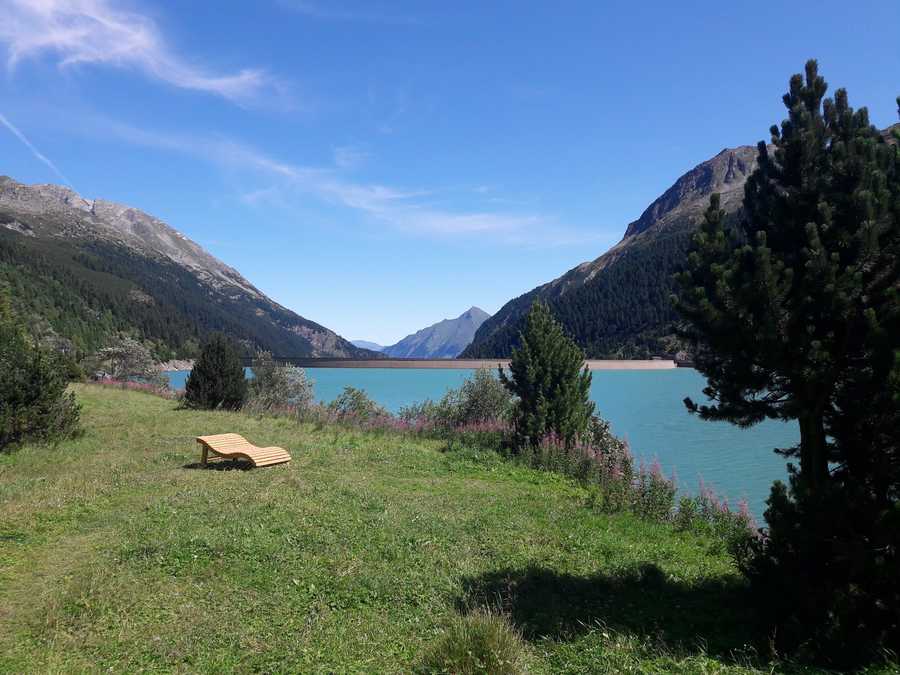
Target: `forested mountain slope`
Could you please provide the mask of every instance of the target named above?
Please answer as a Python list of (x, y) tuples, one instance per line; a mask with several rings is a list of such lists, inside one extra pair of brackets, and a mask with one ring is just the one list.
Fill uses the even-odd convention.
[(462, 357), (506, 357), (517, 343), (522, 318), (534, 300), (541, 299), (549, 304), (554, 314), (592, 358), (626, 358), (645, 357), (665, 350), (660, 339), (669, 333), (675, 317), (671, 306), (672, 276), (683, 261), (692, 233), (708, 204), (709, 194), (719, 192), (722, 196), (722, 207), (732, 215), (740, 208), (744, 183), (756, 165), (756, 147), (743, 146), (725, 150), (686, 173), (648, 207), (639, 218), (628, 225), (621, 241), (597, 259), (582, 264), (556, 279), (508, 302), (478, 330), (472, 344), (463, 352)]
[(200, 342), (212, 331), (222, 331), (241, 343), (247, 352), (263, 349), (285, 356), (372, 357), (374, 353), (356, 347), (330, 330), (291, 311), (267, 297), (240, 274), (161, 221), (138, 210), (103, 200), (85, 200), (69, 188), (53, 185), (25, 185), (0, 176), (0, 285), (8, 287), (14, 306), (26, 317), (36, 335), (81, 355), (98, 347), (115, 332), (128, 332), (154, 345), (158, 358), (194, 355)]
[[(756, 167), (758, 149), (749, 145), (724, 150), (684, 174), (634, 221), (627, 226), (623, 239), (597, 259), (581, 264), (560, 277), (508, 302), (478, 330), (472, 343), (460, 356), (464, 358), (507, 357), (517, 342), (522, 319), (534, 300), (540, 299), (548, 303), (555, 315), (591, 358), (641, 358), (678, 349), (671, 339), (676, 318), (670, 299), (673, 289), (673, 275), (682, 265), (693, 233), (714, 192), (721, 193), (722, 206), (731, 220), (739, 217), (746, 180)], [(900, 123), (882, 131), (887, 142), (893, 142)]]

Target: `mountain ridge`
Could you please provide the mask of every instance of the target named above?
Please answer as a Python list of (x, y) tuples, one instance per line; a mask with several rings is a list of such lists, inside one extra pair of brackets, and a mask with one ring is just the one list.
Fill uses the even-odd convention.
[[(579, 264), (558, 277), (509, 301), (479, 328), (472, 342), (461, 354), (462, 358), (506, 358), (516, 345), (523, 318), (535, 299), (547, 302), (568, 333), (584, 348), (589, 358), (643, 358), (664, 353), (671, 355), (680, 349), (672, 328), (677, 318), (670, 301), (674, 289), (672, 276), (683, 264), (692, 235), (700, 221), (713, 192), (719, 192), (727, 220), (736, 220), (741, 210), (745, 183), (757, 165), (758, 146), (744, 145), (726, 148), (683, 174), (645, 209), (638, 218), (627, 225), (622, 239), (596, 259)], [(900, 133), (900, 122), (881, 131), (887, 143), (897, 143), (895, 133)]]
[(190, 356), (207, 334), (219, 329), (243, 344), (248, 353), (262, 348), (283, 356), (372, 357), (378, 354), (356, 347), (322, 325), (301, 316), (268, 297), (234, 269), (212, 255), (195, 242), (160, 219), (135, 208), (102, 199), (87, 200), (69, 187), (51, 184), (27, 185), (4, 175), (0, 179), (0, 251), (6, 285), (27, 289), (16, 276), (29, 279), (31, 290), (44, 292), (32, 303), (20, 296), (15, 298), (40, 329), (82, 351), (98, 347), (103, 337), (85, 327), (93, 316), (110, 314), (103, 329), (107, 332), (135, 332), (158, 345), (159, 357)]
[(691, 234), (707, 206), (710, 193), (720, 192), (724, 211), (732, 215), (740, 208), (744, 184), (756, 165), (757, 148), (748, 145), (725, 149), (681, 175), (671, 186), (645, 208), (641, 215), (626, 226), (622, 239), (596, 259), (579, 264), (560, 276), (508, 302), (477, 331), (472, 343), (460, 355), (464, 358), (507, 357), (517, 342), (522, 319), (535, 299), (547, 302), (568, 333), (585, 348), (588, 358), (644, 358), (665, 351), (659, 340), (668, 333), (675, 316), (668, 299), (672, 289), (671, 278), (686, 253)]
[(477, 330), (490, 315), (482, 309), (472, 306), (456, 318), (442, 320), (407, 336), (393, 345), (384, 347), (381, 353), (388, 357), (399, 358), (456, 358), (471, 341)]
[(386, 347), (377, 343), (366, 340), (349, 340), (354, 346), (372, 351), (378, 352), (382, 352)]

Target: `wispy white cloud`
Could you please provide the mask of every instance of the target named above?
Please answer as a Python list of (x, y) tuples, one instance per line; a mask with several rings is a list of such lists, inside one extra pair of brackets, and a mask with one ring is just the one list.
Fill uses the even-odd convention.
[(233, 73), (219, 74), (189, 62), (172, 50), (154, 21), (148, 16), (122, 8), (115, 0), (0, 0), (0, 40), (7, 48), (7, 68), (13, 71), (22, 60), (50, 55), (64, 68), (87, 64), (136, 69), (150, 77), (180, 88), (210, 93), (238, 103), (258, 102), (260, 97), (278, 93), (283, 87), (263, 70), (246, 68)]
[(45, 155), (36, 148), (26, 136), (0, 112), (0, 123), (10, 131), (20, 142), (24, 144), (33, 155), (37, 159), (49, 167), (54, 174), (70, 187), (74, 188), (71, 182), (53, 162)]
[(265, 203), (272, 203), (282, 206), (287, 205), (278, 186), (268, 186), (270, 187), (261, 188), (243, 192), (239, 195), (239, 199), (244, 203), (248, 205), (255, 206)]
[(373, 8), (370, 1), (367, 5), (359, 4), (355, 6), (351, 6), (346, 3), (340, 4), (330, 0), (326, 3), (316, 0), (279, 0), (279, 4), (286, 8), (313, 18), (326, 20), (390, 24), (415, 24), (420, 23), (420, 19), (416, 17), (383, 10), (379, 8)]
[(267, 203), (283, 206), (302, 193), (349, 209), (396, 229), (416, 234), (443, 237), (466, 236), (488, 236), (507, 243), (523, 246), (569, 245), (601, 240), (599, 235), (561, 226), (554, 218), (534, 213), (501, 212), (488, 209), (452, 209), (435, 206), (432, 202), (436, 191), (424, 189), (407, 189), (349, 180), (339, 168), (304, 166), (278, 160), (252, 147), (227, 138), (186, 136), (155, 133), (108, 121), (97, 124), (107, 138), (111, 136), (137, 145), (188, 154), (228, 170), (253, 174), (258, 186), (241, 192), (239, 199), (249, 206)]
[(354, 146), (341, 146), (333, 148), (333, 160), (336, 168), (349, 170), (356, 169), (362, 166), (367, 160), (369, 155), (366, 151)]

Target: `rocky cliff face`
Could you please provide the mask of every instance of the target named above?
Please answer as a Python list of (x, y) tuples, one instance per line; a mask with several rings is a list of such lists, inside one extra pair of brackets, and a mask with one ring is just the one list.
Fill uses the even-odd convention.
[(446, 319), (406, 337), (395, 345), (384, 348), (382, 353), (389, 357), (400, 358), (455, 358), (471, 342), (477, 330), (490, 315), (477, 307), (472, 307), (455, 319)]
[(724, 149), (714, 157), (700, 164), (682, 176), (644, 211), (638, 219), (627, 226), (624, 240), (655, 228), (662, 228), (687, 215), (697, 215), (705, 210), (710, 195), (715, 192), (720, 193), (724, 210), (734, 210), (739, 206), (743, 196), (743, 187), (748, 177), (757, 166), (757, 148), (750, 146), (742, 146), (732, 149)]
[[(56, 185), (25, 185), (7, 177), (0, 177), (0, 226), (23, 241), (10, 240), (9, 256), (36, 254), (47, 265), (56, 266), (83, 282), (94, 278), (98, 269), (121, 282), (131, 303), (158, 309), (184, 320), (182, 327), (192, 326), (196, 339), (213, 330), (222, 330), (243, 343), (249, 351), (263, 348), (284, 356), (371, 357), (372, 353), (354, 346), (327, 328), (301, 317), (267, 297), (240, 274), (163, 221), (137, 209), (101, 199), (87, 200), (68, 188)], [(135, 323), (133, 307), (128, 310), (130, 323)], [(20, 260), (24, 270), (29, 261)]]

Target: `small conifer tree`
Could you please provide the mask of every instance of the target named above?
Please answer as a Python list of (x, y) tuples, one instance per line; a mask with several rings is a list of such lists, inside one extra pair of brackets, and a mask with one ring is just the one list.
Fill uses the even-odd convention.
[(6, 297), (0, 293), (0, 452), (27, 440), (54, 440), (74, 433), (78, 428), (80, 409), (72, 393), (67, 393), (68, 380), (66, 367), (57, 355), (32, 343), (12, 312)]
[(525, 320), (525, 326), (520, 335), (520, 346), (513, 350), (508, 376), (501, 367), (498, 376), (508, 390), (518, 397), (514, 414), (514, 422), (517, 447), (536, 445), (548, 434), (554, 434), (568, 444), (572, 443), (579, 434), (585, 431), (595, 407), (588, 397), (592, 374), (586, 369), (582, 370), (585, 356), (580, 347), (564, 333), (562, 326), (553, 317), (548, 306), (538, 301), (533, 304)]
[(207, 409), (238, 409), (243, 405), (247, 391), (247, 383), (240, 357), (231, 342), (224, 335), (217, 333), (211, 336), (202, 349), (200, 356), (186, 381), (184, 404), (189, 407)]

